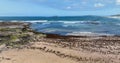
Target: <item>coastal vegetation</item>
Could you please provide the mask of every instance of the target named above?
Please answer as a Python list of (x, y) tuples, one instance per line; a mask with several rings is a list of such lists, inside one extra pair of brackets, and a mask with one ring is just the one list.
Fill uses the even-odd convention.
[[(24, 25), (23, 28), (15, 28), (3, 27), (5, 28), (1, 27), (0, 28), (0, 45), (5, 44), (6, 46), (13, 47), (18, 47), (22, 45), (29, 44), (27, 43), (31, 42), (37, 38), (42, 38), (46, 36), (46, 35), (39, 33), (32, 32), (34, 31), (32, 30), (27, 26), (29, 25)], [(8, 26), (9, 26), (9, 25), (8, 24)], [(10, 26), (11, 26), (11, 25), (10, 24)]]

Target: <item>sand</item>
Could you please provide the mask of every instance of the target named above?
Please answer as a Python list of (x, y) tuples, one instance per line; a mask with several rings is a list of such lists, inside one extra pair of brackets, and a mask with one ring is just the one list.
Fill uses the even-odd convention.
[(0, 63), (77, 63), (77, 62), (67, 58), (62, 58), (58, 56), (54, 55), (56, 54), (51, 53), (47, 53), (43, 51), (39, 50), (35, 49), (37, 50), (29, 49), (23, 48), (25, 49), (10, 49), (6, 51), (4, 51), (1, 53), (0, 54)]
[(13, 49), (13, 50), (4, 51), (4, 52), (0, 54), (0, 57), (9, 58), (11, 59), (9, 60), (4, 59), (0, 60), (0, 63), (78, 63), (74, 61), (66, 58), (61, 58), (55, 55), (50, 53), (46, 53), (42, 51), (37, 50), (33, 50), (29, 49), (28, 51), (28, 49), (24, 49), (20, 50)]
[[(92, 53), (85, 51), (79, 51), (67, 48), (63, 48), (55, 44), (44, 42), (35, 42), (31, 43), (32, 45), (27, 48), (19, 49), (9, 49), (0, 53), (0, 63), (119, 63), (119, 59), (116, 58), (119, 57), (120, 57), (119, 55), (115, 56), (117, 55), (110, 55), (112, 54), (106, 55), (98, 53)], [(53, 53), (54, 52), (50, 52), (50, 50), (54, 51), (58, 51), (61, 53), (57, 54)], [(39, 48), (43, 48), (46, 47), (46, 49), (42, 50), (44, 49), (37, 49)], [(77, 60), (77, 58), (80, 58), (80, 61)], [(63, 56), (65, 55), (70, 55), (68, 56)], [(48, 49), (49, 51), (49, 52), (47, 51)], [(63, 55), (60, 55), (61, 54)]]

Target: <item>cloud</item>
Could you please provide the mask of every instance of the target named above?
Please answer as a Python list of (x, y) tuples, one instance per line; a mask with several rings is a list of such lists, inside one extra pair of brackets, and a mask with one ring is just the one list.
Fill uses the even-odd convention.
[(66, 9), (73, 9), (71, 8), (73, 7), (70, 6), (66, 7)]
[(95, 2), (94, 7), (104, 7), (105, 5), (101, 3), (96, 3)]
[(61, 0), (63, 1), (59, 0), (10, 0), (13, 1), (17, 1), (22, 2), (20, 1), (24, 2), (31, 3), (41, 6), (43, 6), (53, 8), (63, 10), (76, 10), (74, 11), (79, 10), (77, 11), (82, 10), (97, 10), (99, 9), (97, 8), (102, 9), (106, 8), (104, 9), (109, 8), (118, 7), (119, 4), (120, 6), (120, 0)]
[(116, 4), (119, 5), (120, 5), (120, 0), (116, 0)]

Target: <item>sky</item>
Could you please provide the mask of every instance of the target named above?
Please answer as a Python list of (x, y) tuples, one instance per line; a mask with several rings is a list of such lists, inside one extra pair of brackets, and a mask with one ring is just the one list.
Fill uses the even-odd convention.
[(99, 16), (103, 15), (101, 16), (109, 15), (120, 14), (120, 0), (0, 0), (0, 16), (74, 16), (89, 15), (101, 15)]

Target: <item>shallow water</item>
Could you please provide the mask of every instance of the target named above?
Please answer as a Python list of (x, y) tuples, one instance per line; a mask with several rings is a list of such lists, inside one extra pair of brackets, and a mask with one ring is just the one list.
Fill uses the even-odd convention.
[(118, 22), (111, 22), (103, 21), (105, 22), (101, 21), (45, 21), (47, 22), (42, 22), (32, 23), (31, 27), (36, 30), (40, 32), (49, 33), (64, 35), (89, 35), (87, 34), (92, 35), (120, 35), (120, 21)]

